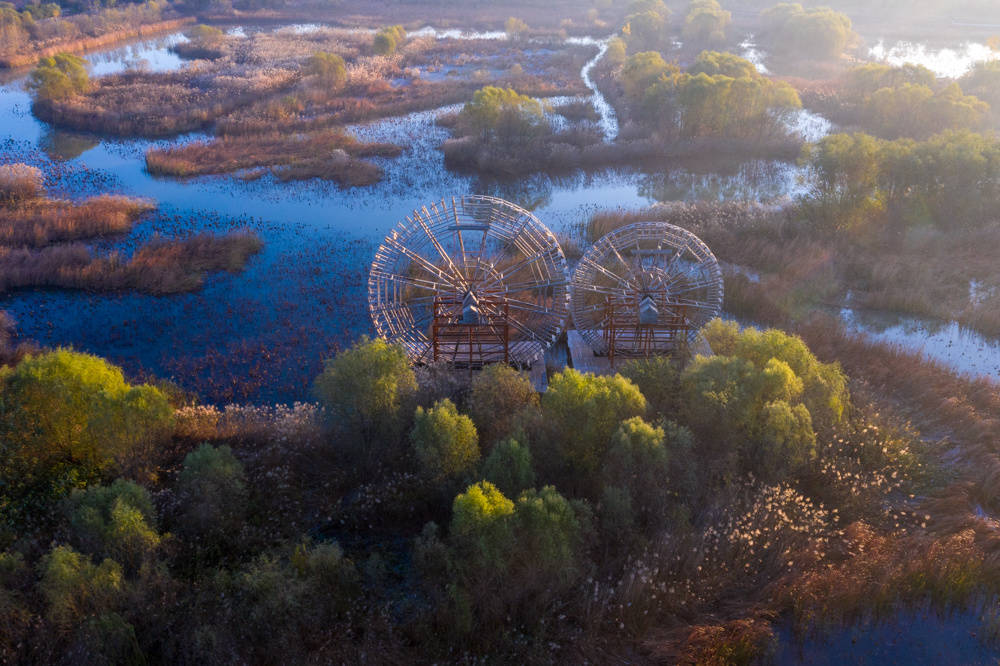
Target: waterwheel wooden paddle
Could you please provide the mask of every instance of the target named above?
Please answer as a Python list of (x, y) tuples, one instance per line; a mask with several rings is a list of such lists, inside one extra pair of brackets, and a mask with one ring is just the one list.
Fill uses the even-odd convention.
[(470, 195), (440, 201), (415, 210), (391, 231), (376, 253), (368, 281), (369, 310), (378, 334), (403, 346), (413, 363), (444, 361), (474, 367), (493, 362), (527, 365), (539, 360), (563, 329), (569, 306), (569, 277), (565, 258), (556, 237), (533, 214), (509, 202), (494, 197)]
[(572, 279), (572, 315), (574, 324), (580, 334), (596, 353), (609, 356), (613, 364), (616, 355), (631, 357), (675, 353), (689, 349), (704, 324), (720, 313), (723, 295), (723, 278), (718, 262), (706, 244), (689, 231), (665, 222), (652, 221), (634, 223), (610, 232), (595, 243), (580, 260)]

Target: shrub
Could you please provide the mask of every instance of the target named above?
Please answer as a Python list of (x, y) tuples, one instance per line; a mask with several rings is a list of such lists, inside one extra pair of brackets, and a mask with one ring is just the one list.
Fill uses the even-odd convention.
[(666, 356), (653, 356), (646, 358), (630, 360), (620, 368), (620, 374), (636, 385), (647, 401), (650, 414), (674, 418), (681, 408), (680, 381), (680, 372), (675, 361)]
[(394, 449), (412, 411), (412, 403), (417, 387), (416, 379), (403, 347), (388, 344), (385, 340), (362, 338), (357, 344), (328, 361), (322, 374), (314, 382), (314, 393), (326, 409), (334, 425), (352, 436), (360, 438), (361, 452), (368, 462), (381, 460), (384, 454)]
[(216, 46), (223, 40), (224, 34), (221, 29), (203, 24), (199, 24), (190, 29), (187, 33), (187, 37), (193, 42), (199, 46), (203, 47), (212, 47)]
[(338, 54), (323, 52), (316, 52), (306, 61), (304, 69), (305, 73), (316, 78), (332, 90), (338, 90), (343, 87), (346, 82), (346, 67), (343, 58)]
[(580, 520), (575, 507), (551, 486), (523, 493), (515, 504), (489, 482), (479, 482), (455, 498), (449, 540), (449, 549), (454, 578), (452, 596), (459, 630), (467, 632), (478, 627), (484, 635), (493, 633), (507, 615), (516, 623), (535, 624), (545, 607), (574, 584), (583, 570), (582, 541), (588, 526)]
[(486, 367), (473, 379), (467, 401), (468, 412), (475, 423), (485, 452), (496, 442), (502, 438), (510, 435), (515, 416), (526, 406), (539, 404), (538, 395), (527, 375), (503, 364), (494, 364)]
[(427, 411), (417, 406), (411, 440), (424, 474), (430, 478), (440, 480), (459, 477), (471, 470), (479, 460), (480, 454), (476, 429), (474, 424), (469, 417), (459, 414), (454, 404), (446, 399), (437, 403)]
[(483, 478), (492, 483), (506, 495), (511, 496), (516, 496), (523, 491), (533, 487), (535, 483), (535, 476), (530, 449), (513, 438), (502, 440), (497, 444), (483, 463)]
[(122, 563), (135, 571), (146, 557), (160, 544), (160, 536), (156, 530), (156, 516), (148, 490), (130, 481), (119, 479), (109, 486), (93, 486), (84, 490), (75, 490), (67, 500), (67, 510), (72, 538), (82, 552), (99, 557), (109, 558)]
[(28, 87), (35, 92), (36, 99), (50, 101), (63, 99), (85, 92), (89, 86), (89, 77), (87, 71), (87, 62), (81, 58), (67, 53), (63, 53), (43, 58), (29, 76)]
[(546, 461), (550, 464), (567, 465), (585, 479), (597, 472), (603, 460), (612, 435), (624, 419), (645, 414), (646, 400), (635, 385), (619, 375), (611, 377), (580, 373), (570, 368), (552, 376), (547, 392), (542, 397), (542, 412), (548, 432), (547, 443), (551, 450), (546, 453), (555, 460)]
[(686, 16), (683, 31), (684, 39), (703, 44), (717, 44), (725, 42), (727, 29), (731, 20), (731, 13), (722, 9), (717, 0), (692, 0), (689, 5), (688, 12)]
[[(802, 401), (817, 424), (825, 428), (831, 428), (844, 423), (850, 403), (847, 380), (838, 363), (821, 363), (809, 349), (801, 338), (775, 329), (761, 330), (749, 327), (740, 332), (736, 323), (713, 320), (702, 331), (714, 351), (720, 354), (728, 354), (749, 360), (759, 369), (765, 369), (772, 360), (778, 360), (787, 365), (794, 375), (802, 384)], [(717, 344), (722, 351), (716, 349)]]
[(133, 386), (126, 383), (120, 369), (94, 356), (62, 350), (52, 352), (27, 356), (14, 368), (0, 371), (0, 476), (8, 480), (0, 499), (0, 514), (4, 519), (17, 521), (31, 516), (74, 488), (96, 481), (109, 472), (129, 466), (137, 451), (145, 453), (145, 445), (154, 446), (169, 435), (174, 413), (163, 393), (149, 385)]
[(843, 51), (855, 38), (850, 20), (846, 15), (825, 7), (805, 10), (800, 3), (781, 3), (761, 13), (765, 27), (761, 34), (761, 39), (768, 44), (771, 49), (799, 57), (808, 57), (816, 59), (828, 59), (840, 57)]
[(196, 549), (216, 554), (226, 545), (231, 542), (242, 526), (247, 510), (248, 493), (244, 468), (228, 446), (215, 447), (203, 444), (185, 457), (182, 470), (178, 480), (177, 491), (180, 514), (177, 525), (180, 532), (184, 533), (194, 540)]
[(41, 169), (18, 163), (14, 164), (0, 165), (0, 205), (11, 205), (41, 197), (44, 193), (43, 187), (44, 179)]
[(536, 137), (547, 128), (542, 105), (538, 100), (518, 93), (512, 89), (488, 86), (475, 92), (472, 101), (466, 103), (460, 115), (460, 121), (486, 139), (492, 139), (502, 144), (524, 142)]
[(510, 17), (505, 22), (505, 31), (509, 39), (516, 41), (524, 38), (529, 30), (529, 27), (525, 21), (515, 17)]
[[(685, 428), (670, 424), (670, 442), (664, 428), (651, 425), (638, 416), (621, 423), (614, 435), (602, 468), (602, 479), (606, 487), (615, 488), (628, 496), (629, 520), (635, 520), (648, 534), (665, 526), (673, 514), (672, 507), (680, 499), (690, 501), (690, 497), (678, 498), (678, 490), (692, 491), (691, 485), (680, 489), (674, 485), (674, 469), (682, 465), (690, 467), (693, 461), (688, 457), (692, 448), (692, 434)], [(616, 506), (615, 511), (624, 511), (621, 501), (611, 498)]]
[(622, 37), (627, 43), (630, 51), (657, 50), (663, 47), (668, 37), (668, 24), (669, 12), (665, 6), (661, 7), (662, 3), (647, 3), (648, 9), (642, 9), (629, 14), (622, 29)]
[(627, 56), (626, 45), (623, 39), (619, 37), (614, 37), (609, 41), (605, 57), (609, 64), (616, 67), (622, 65), (625, 61)]
[(848, 399), (844, 377), (837, 366), (820, 364), (799, 339), (777, 331), (758, 332), (754, 328), (739, 334), (727, 325), (715, 324), (706, 329), (711, 343), (714, 338), (720, 349), (732, 349), (732, 355), (695, 358), (682, 377), (689, 422), (699, 435), (699, 441), (710, 444), (701, 451), (714, 465), (713, 473), (728, 479), (738, 470), (748, 470), (767, 480), (779, 480), (787, 475), (802, 472), (816, 454), (816, 441), (810, 407), (816, 410), (817, 418), (827, 430), (842, 422)]
[[(354, 565), (335, 543), (312, 544), (305, 542), (295, 548), (291, 556), (262, 555), (238, 570), (221, 574), (216, 578), (214, 594), (226, 602), (219, 605), (218, 622), (229, 626), (245, 662), (250, 663), (301, 663), (327, 637), (330, 626), (351, 609), (358, 590), (359, 579)], [(215, 660), (224, 660), (220, 654)]]
[(394, 54), (400, 45), (405, 41), (406, 37), (405, 31), (401, 25), (396, 25), (381, 29), (373, 38), (373, 48), (377, 54), (386, 56)]
[(58, 626), (67, 627), (78, 623), (87, 617), (109, 611), (117, 602), (123, 590), (123, 580), (121, 568), (116, 562), (106, 558), (100, 565), (95, 565), (85, 556), (66, 546), (58, 546), (43, 558), (40, 564), (41, 578), (39, 588), (48, 605), (48, 618)]

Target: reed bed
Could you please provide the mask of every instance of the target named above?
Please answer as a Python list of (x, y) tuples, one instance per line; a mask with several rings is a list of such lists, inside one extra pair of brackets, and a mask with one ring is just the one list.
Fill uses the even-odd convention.
[(37, 100), (33, 106), (36, 115), (46, 121), (80, 130), (122, 136), (165, 136), (205, 128), (221, 117), (260, 98), (289, 89), (297, 75), (290, 70), (237, 68), (233, 71), (202, 71), (197, 69), (163, 74), (134, 71), (99, 78), (87, 93), (62, 100)]
[(40, 248), (54, 243), (71, 241), (127, 232), (141, 215), (153, 210), (154, 206), (147, 201), (123, 196), (101, 195), (79, 202), (48, 199), (34, 199), (14, 207), (0, 207), (0, 245), (7, 247), (23, 247)]
[(265, 134), (226, 136), (207, 141), (194, 142), (178, 146), (150, 149), (146, 155), (146, 165), (150, 173), (182, 177), (198, 175), (228, 173), (261, 167), (282, 167), (273, 169), (279, 179), (309, 178), (317, 177), (335, 181), (347, 186), (369, 185), (381, 179), (382, 171), (378, 166), (357, 158), (378, 156), (383, 157), (396, 157), (403, 151), (399, 146), (383, 143), (363, 143), (348, 135), (333, 131), (324, 131), (305, 135)]
[(222, 271), (236, 272), (263, 246), (255, 235), (235, 233), (223, 236), (202, 234), (180, 241), (157, 240), (145, 245), (128, 258), (116, 253), (99, 257), (83, 244), (66, 244), (37, 249), (0, 247), (0, 292), (36, 287), (109, 291), (135, 290), (153, 294), (168, 294), (192, 291), (201, 287), (208, 273)]

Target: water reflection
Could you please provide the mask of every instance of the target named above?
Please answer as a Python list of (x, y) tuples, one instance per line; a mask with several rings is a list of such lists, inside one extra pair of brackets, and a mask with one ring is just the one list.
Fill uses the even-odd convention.
[(899, 41), (889, 47), (881, 39), (876, 45), (869, 49), (869, 55), (875, 59), (897, 66), (907, 63), (923, 65), (940, 77), (959, 78), (969, 71), (978, 62), (994, 59), (1000, 55), (985, 44), (974, 42), (966, 42), (955, 48), (943, 48), (935, 49), (923, 43)]
[(873, 339), (894, 345), (911, 352), (917, 352), (948, 367), (957, 373), (1000, 381), (1000, 341), (987, 338), (954, 322), (947, 322), (874, 311), (864, 311), (845, 308), (840, 311), (841, 318), (849, 330), (864, 333)]

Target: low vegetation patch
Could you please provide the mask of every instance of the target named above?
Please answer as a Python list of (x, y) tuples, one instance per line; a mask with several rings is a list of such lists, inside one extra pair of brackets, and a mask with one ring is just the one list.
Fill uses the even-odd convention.
[(326, 131), (305, 135), (261, 134), (226, 136), (203, 142), (193, 142), (174, 147), (149, 149), (146, 156), (146, 167), (151, 173), (183, 177), (207, 174), (229, 173), (261, 167), (271, 167), (277, 178), (284, 180), (316, 177), (337, 182), (345, 186), (369, 185), (381, 179), (382, 168), (358, 158), (378, 156), (389, 157), (400, 155), (402, 148), (391, 144), (366, 144), (342, 133)]
[(154, 209), (150, 202), (121, 196), (102, 195), (76, 202), (45, 197), (43, 174), (39, 169), (22, 164), (0, 165), (0, 292), (16, 289), (43, 287), (111, 291), (134, 290), (157, 294), (177, 293), (199, 289), (208, 273), (221, 271), (238, 272), (263, 245), (254, 234), (234, 233), (223, 236), (204, 234), (181, 240), (156, 239), (140, 247), (129, 257), (114, 252), (98, 256), (81, 241), (127, 233), (140, 217)]

